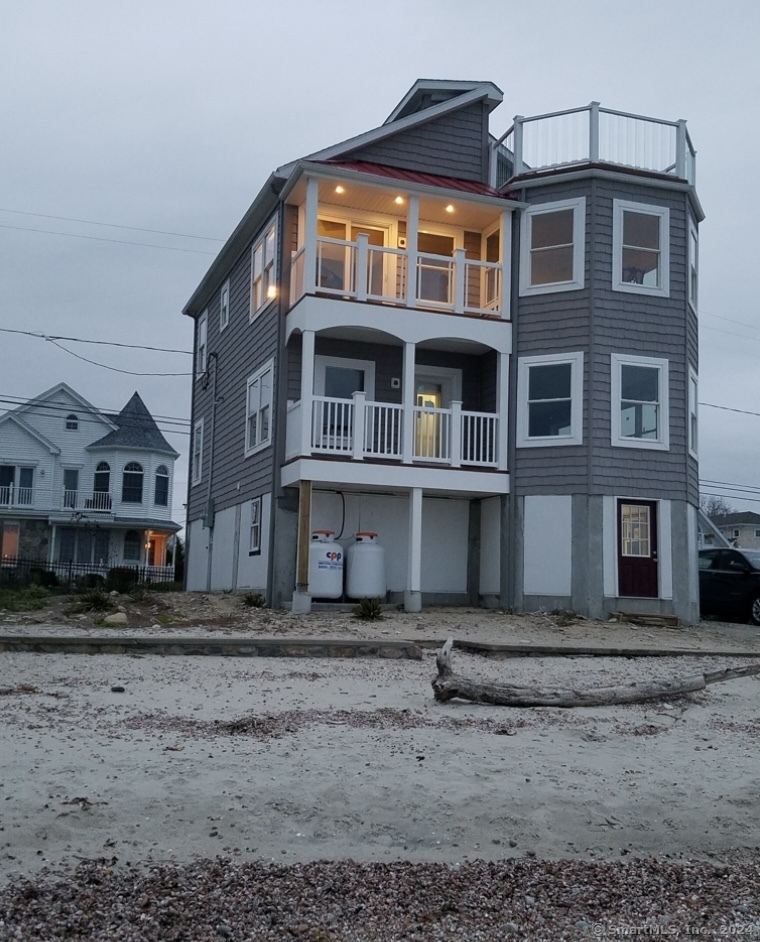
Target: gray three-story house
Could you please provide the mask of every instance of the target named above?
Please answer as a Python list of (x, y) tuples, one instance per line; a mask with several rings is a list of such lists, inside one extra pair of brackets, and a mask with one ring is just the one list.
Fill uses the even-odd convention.
[(499, 139), (489, 132), (489, 117), (504, 95), (490, 82), (420, 81), (414, 85), (380, 127), (281, 167), (269, 177), (183, 311), (195, 321), (195, 349), (187, 561), (189, 590), (259, 590), (270, 604), (307, 612), (319, 596), (309, 564), (311, 534), (323, 530), (345, 552), (360, 532), (373, 532), (384, 549), (383, 583), (388, 598), (415, 612), (424, 604), (478, 604), (524, 611), (563, 608), (596, 618), (618, 610), (677, 615), (687, 623), (697, 620), (697, 227), (703, 216), (694, 188), (695, 155), (683, 121), (666, 121), (603, 109), (597, 102), (575, 110), (516, 120)]

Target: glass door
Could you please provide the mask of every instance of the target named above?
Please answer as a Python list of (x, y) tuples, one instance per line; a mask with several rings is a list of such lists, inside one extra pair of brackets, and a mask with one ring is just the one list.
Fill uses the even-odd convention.
[(419, 301), (432, 304), (453, 305), (453, 258), (455, 246), (454, 236), (419, 231), (417, 247), (418, 252), (417, 297)]

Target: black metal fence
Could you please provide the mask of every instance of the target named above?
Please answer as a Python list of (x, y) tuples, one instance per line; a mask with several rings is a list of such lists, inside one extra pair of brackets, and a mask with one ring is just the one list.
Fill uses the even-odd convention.
[(126, 583), (146, 585), (175, 581), (175, 566), (118, 566), (67, 561), (52, 562), (44, 559), (14, 558), (3, 557), (0, 567), (0, 587), (37, 585), (68, 590), (94, 588), (112, 583), (116, 588)]

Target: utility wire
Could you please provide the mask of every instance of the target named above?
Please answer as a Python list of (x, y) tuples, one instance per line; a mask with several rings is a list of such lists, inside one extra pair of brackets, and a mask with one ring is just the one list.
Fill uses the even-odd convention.
[(105, 242), (138, 246), (149, 247), (171, 251), (214, 256), (219, 253), (200, 250), (195, 250), (187, 248), (176, 247), (147, 243), (93, 236), (27, 227), (14, 226), (0, 223), (0, 228), (14, 230), (56, 235), (88, 240), (101, 241)]
[(18, 330), (20, 329), (0, 328), (0, 332), (18, 334), (51, 341), (61, 340), (65, 341), (83, 343), (103, 345), (160, 352), (182, 354), (192, 356), (192, 351), (168, 348), (163, 348), (144, 345), (131, 344), (73, 337), (46, 334), (42, 332)]
[(68, 349), (52, 339), (47, 338), (50, 343), (54, 346), (76, 358), (92, 365), (122, 374), (138, 376), (155, 376), (168, 377), (193, 376), (192, 372), (177, 372), (173, 373), (161, 372), (141, 372), (122, 369), (106, 365), (82, 356)]
[(165, 235), (200, 240), (222, 242), (226, 240), (216, 237), (205, 237), (197, 235), (139, 227), (107, 223), (68, 217), (8, 209), (4, 208), (0, 208), (0, 212), (12, 214), (79, 223), (89, 225)]
[[(0, 403), (4, 403), (15, 407), (30, 404), (44, 414), (53, 416), (57, 414), (69, 414), (77, 411), (84, 420), (90, 419), (87, 413), (81, 413), (77, 406), (68, 404), (32, 399), (24, 399), (20, 397), (0, 394)], [(189, 427), (190, 423), (189, 418), (155, 414), (150, 413), (155, 420), (160, 420), (171, 423), (182, 424)], [(119, 415), (120, 410), (93, 407), (97, 412), (109, 418)]]

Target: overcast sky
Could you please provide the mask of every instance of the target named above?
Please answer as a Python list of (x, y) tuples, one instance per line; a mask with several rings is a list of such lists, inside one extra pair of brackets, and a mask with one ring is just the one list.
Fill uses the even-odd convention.
[[(256, 0), (1, 0), (0, 7), (0, 271), (2, 328), (191, 351), (193, 326), (179, 311), (273, 168), (293, 159), (379, 125), (418, 77), (493, 81), (506, 93), (490, 128), (499, 137), (517, 114), (534, 115), (599, 101), (607, 107), (673, 120), (685, 117), (697, 154), (697, 190), (707, 217), (700, 229), (700, 474), (705, 492), (724, 494), (735, 508), (760, 512), (759, 327), (755, 283), (760, 205), (757, 42), (760, 4), (747, 0), (639, 0), (635, 3), (491, 0), (296, 0), (267, 3)], [(175, 518), (182, 524), (187, 478), (190, 356), (72, 342), (53, 342), (5, 332), (0, 334), (0, 412), (64, 380), (100, 409), (118, 411), (136, 389), (182, 457), (177, 463)], [(85, 362), (72, 354), (118, 369), (154, 375), (130, 375)]]

